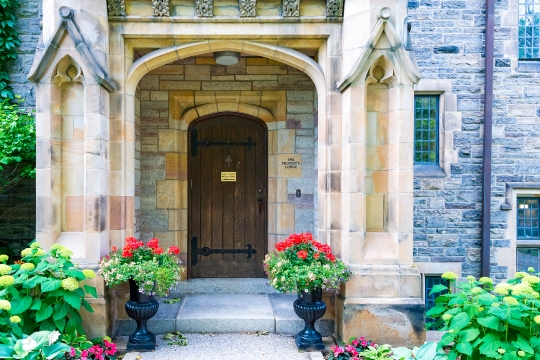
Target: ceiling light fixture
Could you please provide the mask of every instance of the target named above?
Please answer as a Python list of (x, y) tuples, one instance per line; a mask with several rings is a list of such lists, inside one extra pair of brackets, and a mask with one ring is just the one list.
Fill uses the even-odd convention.
[(239, 52), (227, 51), (221, 51), (219, 52), (215, 52), (213, 53), (216, 63), (222, 65), (233, 65), (238, 63), (239, 62), (240, 54)]

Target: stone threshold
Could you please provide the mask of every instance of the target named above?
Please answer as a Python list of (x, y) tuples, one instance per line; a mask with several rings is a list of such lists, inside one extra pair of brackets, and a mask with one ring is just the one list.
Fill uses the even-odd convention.
[[(294, 335), (303, 328), (304, 323), (294, 312), (293, 303), (297, 296), (292, 294), (270, 293), (271, 294), (222, 293), (198, 294), (194, 293), (182, 294), (176, 293), (168, 298), (177, 297), (181, 299), (177, 304), (165, 304), (163, 299), (158, 299), (160, 306), (157, 315), (148, 321), (148, 329), (157, 334), (163, 334), (175, 331), (186, 333), (227, 333), (264, 332), (288, 335)], [(330, 336), (334, 331), (334, 313), (327, 310), (325, 316), (315, 324), (317, 329), (323, 336)], [(123, 336), (131, 334), (137, 328), (134, 320), (116, 319), (116, 336)]]

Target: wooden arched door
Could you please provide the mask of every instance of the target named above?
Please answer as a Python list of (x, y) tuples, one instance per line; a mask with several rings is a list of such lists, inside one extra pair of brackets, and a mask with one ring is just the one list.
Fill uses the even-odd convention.
[(267, 158), (267, 129), (265, 123), (258, 119), (238, 114), (221, 114), (200, 119), (191, 124), (189, 131), (189, 229), (188, 233), (189, 251), (188, 258), (189, 277), (194, 278), (223, 277), (265, 277), (262, 263), (267, 250)]

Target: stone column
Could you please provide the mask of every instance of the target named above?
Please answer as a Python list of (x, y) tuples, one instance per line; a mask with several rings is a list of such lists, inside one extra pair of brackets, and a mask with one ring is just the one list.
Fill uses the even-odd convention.
[(341, 189), (343, 222), (342, 227), (342, 256), (350, 265), (354, 273), (353, 277), (341, 290), (337, 300), (337, 332), (344, 341), (353, 336), (364, 336), (378, 343), (389, 343), (393, 345), (419, 345), (425, 341), (421, 277), (418, 271), (413, 265), (413, 152), (414, 98), (413, 85), (420, 79), (412, 54), (404, 49), (408, 34), (406, 30), (407, 0), (360, 0), (346, 2), (343, 29), (343, 77), (337, 86), (343, 93), (341, 141), (342, 175)]
[[(109, 90), (114, 89), (114, 85), (108, 77), (108, 55), (109, 49), (107, 8), (105, 0), (43, 0), (43, 30), (29, 78), (36, 83), (37, 115), (37, 229), (36, 238), (46, 249), (57, 243), (72, 249), (74, 262), (96, 270), (101, 257), (109, 251), (109, 128)], [(99, 299), (88, 299), (95, 312), (90, 315), (82, 311), (89, 337), (107, 334), (110, 320), (106, 310), (103, 281), (98, 277), (92, 282), (98, 289)]]

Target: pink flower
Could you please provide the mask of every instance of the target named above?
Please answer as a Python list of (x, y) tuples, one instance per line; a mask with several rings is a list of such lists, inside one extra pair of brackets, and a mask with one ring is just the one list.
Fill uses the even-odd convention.
[(354, 356), (357, 356), (358, 354), (358, 353), (355, 348), (351, 345), (346, 345), (345, 350)]
[(361, 345), (362, 347), (366, 347), (367, 345), (367, 341), (363, 340), (365, 341), (361, 341)]
[(89, 355), (89, 354), (88, 350), (84, 350), (80, 353), (82, 354), (80, 355), (86, 359)]
[(356, 347), (358, 347), (358, 346), (360, 342), (358, 339), (355, 339), (352, 341), (352, 345)]
[(76, 355), (76, 352), (73, 346), (72, 348), (71, 346), (69, 354), (72, 358), (73, 357)]
[(335, 357), (339, 356), (340, 354), (344, 353), (344, 349), (336, 345), (337, 346), (332, 346), (330, 349), (334, 354)]

